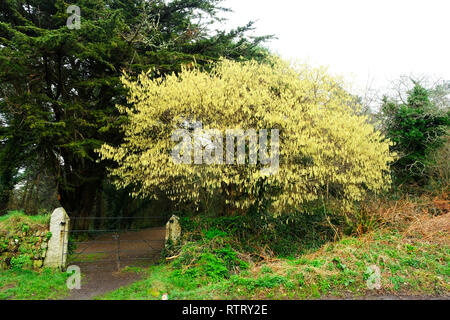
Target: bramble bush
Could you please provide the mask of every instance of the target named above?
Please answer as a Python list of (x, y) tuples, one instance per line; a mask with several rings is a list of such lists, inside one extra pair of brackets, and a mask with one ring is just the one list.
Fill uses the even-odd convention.
[(238, 252), (235, 251), (230, 244), (230, 239), (227, 233), (217, 229), (213, 229), (206, 232), (209, 235), (202, 240), (186, 242), (183, 246), (178, 256), (171, 266), (175, 269), (171, 275), (172, 280), (179, 283), (184, 283), (189, 286), (214, 282), (230, 278), (230, 276), (248, 268), (248, 263), (242, 260), (238, 256)]
[[(344, 232), (349, 233), (356, 231), (354, 226), (347, 221), (343, 215), (334, 213), (324, 206), (315, 205), (306, 212), (296, 212), (286, 213), (282, 216), (276, 217), (269, 212), (255, 208), (244, 215), (236, 216), (210, 217), (184, 212), (178, 212), (185, 242), (193, 242), (222, 239), (226, 239), (231, 246), (239, 252), (244, 252), (257, 260), (261, 259), (260, 253), (272, 256), (289, 256), (299, 254), (319, 247), (325, 243), (339, 238)], [(265, 252), (260, 251), (265, 247)]]

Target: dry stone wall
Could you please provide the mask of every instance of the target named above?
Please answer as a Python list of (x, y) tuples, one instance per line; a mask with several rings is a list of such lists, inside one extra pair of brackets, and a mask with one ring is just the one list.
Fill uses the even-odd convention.
[(52, 235), (49, 231), (48, 226), (36, 229), (27, 228), (27, 224), (24, 224), (19, 232), (11, 231), (0, 231), (0, 269), (12, 269), (33, 268), (37, 269), (42, 267), (48, 250), (48, 242)]
[(44, 266), (49, 267), (65, 267), (67, 255), (67, 250), (69, 223), (69, 218), (63, 208), (58, 208), (53, 211), (49, 224), (42, 225), (38, 224), (29, 225), (25, 222), (20, 222), (8, 230), (0, 230), (0, 270), (9, 269), (17, 270), (34, 268), (32, 269), (38, 269)]

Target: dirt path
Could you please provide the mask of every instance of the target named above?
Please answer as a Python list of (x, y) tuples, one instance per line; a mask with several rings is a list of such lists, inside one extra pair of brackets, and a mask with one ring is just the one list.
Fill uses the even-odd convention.
[(79, 265), (82, 274), (81, 289), (75, 289), (63, 300), (89, 300), (137, 281), (141, 279), (143, 275), (133, 272), (124, 272), (122, 268), (135, 266), (140, 267), (147, 267), (157, 262), (164, 245), (165, 227), (145, 229), (137, 232), (128, 232), (120, 234), (120, 263), (117, 262), (117, 244), (112, 235), (108, 234), (103, 235), (93, 241), (89, 241), (78, 246), (73, 262), (69, 259), (68, 265)]
[(89, 272), (85, 273), (82, 282), (81, 289), (77, 290), (71, 290), (71, 294), (62, 300), (90, 300), (96, 297), (117, 289), (123, 286), (128, 285), (141, 279), (142, 276), (136, 273), (126, 272), (127, 273), (113, 272), (107, 271), (105, 272), (97, 272), (99, 273)]

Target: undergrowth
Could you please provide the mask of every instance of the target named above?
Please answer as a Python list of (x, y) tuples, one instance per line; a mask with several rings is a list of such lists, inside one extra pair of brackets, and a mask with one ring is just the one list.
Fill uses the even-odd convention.
[[(242, 217), (230, 217), (195, 219), (184, 217), (180, 220), (184, 231), (183, 244), (166, 251), (166, 263), (147, 269), (145, 279), (107, 294), (98, 299), (161, 299), (163, 294), (168, 294), (169, 299), (316, 299), (326, 297), (356, 297), (366, 295), (448, 295), (450, 287), (450, 261), (449, 232), (448, 199), (444, 196), (439, 198), (423, 198), (413, 201), (404, 199), (378, 204), (366, 202), (346, 224), (341, 219), (324, 210), (316, 216), (304, 216), (282, 223), (266, 218), (266, 228), (260, 228), (263, 222), (246, 220)], [(373, 288), (368, 285), (374, 281), (375, 270), (379, 270), (379, 287)], [(419, 220), (421, 226), (434, 226), (416, 230)]]
[[(283, 258), (257, 262), (250, 262), (246, 268), (235, 269), (226, 267), (219, 255), (213, 254), (215, 245), (210, 245), (192, 243), (186, 250), (189, 255), (182, 254), (172, 262), (148, 268), (145, 279), (107, 294), (98, 299), (161, 299), (163, 294), (168, 294), (170, 299), (316, 299), (329, 296), (342, 297), (356, 297), (368, 294), (419, 295), (448, 295), (450, 287), (450, 249), (447, 245), (443, 247), (418, 240), (404, 242), (401, 234), (384, 230), (367, 234), (361, 237), (345, 237), (337, 242), (328, 244), (311, 253), (289, 258)], [(371, 275), (371, 265), (380, 268), (380, 290), (368, 290), (368, 281)], [(235, 267), (237, 260), (231, 259)], [(193, 252), (197, 253), (194, 259)]]
[(40, 229), (41, 228), (48, 228), (50, 220), (50, 214), (30, 215), (25, 214), (23, 211), (9, 211), (6, 215), (0, 216), (0, 230), (11, 231), (18, 231), (22, 232), (27, 230), (21, 230), (24, 228)]
[(184, 236), (187, 241), (196, 241), (223, 233), (232, 236), (228, 238), (239, 251), (256, 257), (267, 256), (281, 256), (286, 257), (307, 252), (309, 250), (318, 248), (329, 241), (337, 240), (343, 232), (344, 216), (336, 214), (322, 206), (307, 212), (297, 212), (287, 213), (280, 217), (276, 217), (266, 212), (249, 212), (247, 216), (224, 217), (210, 217), (182, 215), (180, 221), (181, 226), (184, 231)]

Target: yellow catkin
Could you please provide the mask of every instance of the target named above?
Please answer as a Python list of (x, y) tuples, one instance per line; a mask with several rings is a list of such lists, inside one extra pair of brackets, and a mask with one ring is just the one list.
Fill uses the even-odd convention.
[[(228, 197), (230, 204), (245, 209), (253, 203), (256, 197), (254, 186), (262, 179), (268, 184), (276, 187), (277, 192), (269, 195), (275, 207), (281, 211), (289, 207), (300, 207), (305, 203), (325, 196), (338, 202), (344, 207), (356, 200), (360, 200), (368, 190), (378, 192), (388, 187), (390, 183), (389, 166), (396, 156), (389, 152), (389, 143), (365, 118), (355, 113), (354, 100), (344, 89), (340, 80), (331, 76), (323, 69), (317, 69), (304, 65), (293, 66), (274, 56), (269, 63), (247, 62), (236, 62), (223, 59), (209, 73), (193, 68), (161, 78), (150, 78), (150, 72), (141, 74), (135, 82), (125, 75), (121, 80), (129, 90), (128, 101), (132, 108), (118, 106), (119, 110), (128, 116), (129, 121), (124, 128), (125, 140), (119, 147), (103, 145), (99, 151), (103, 159), (113, 160), (117, 165), (111, 172), (117, 179), (117, 187), (136, 186), (133, 196), (153, 197), (157, 190), (163, 190), (174, 199), (199, 201), (202, 194), (224, 191), (229, 187), (236, 194), (245, 194), (245, 197)], [(220, 129), (224, 134), (226, 129), (280, 129), (280, 160), (278, 173), (267, 177), (261, 174), (261, 166), (175, 164), (170, 155), (175, 143), (170, 139), (178, 120), (187, 118), (201, 121), (204, 128)]]

